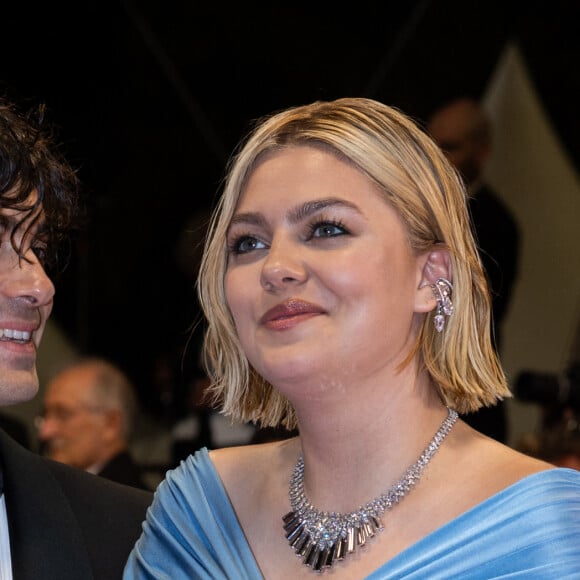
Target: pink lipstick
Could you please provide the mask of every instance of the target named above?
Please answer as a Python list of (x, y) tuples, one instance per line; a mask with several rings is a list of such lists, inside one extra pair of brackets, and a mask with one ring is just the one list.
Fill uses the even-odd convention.
[(325, 312), (322, 308), (314, 304), (304, 301), (296, 299), (290, 299), (271, 308), (260, 318), (260, 324), (270, 329), (277, 330), (282, 330), (290, 328), (309, 318), (322, 314)]

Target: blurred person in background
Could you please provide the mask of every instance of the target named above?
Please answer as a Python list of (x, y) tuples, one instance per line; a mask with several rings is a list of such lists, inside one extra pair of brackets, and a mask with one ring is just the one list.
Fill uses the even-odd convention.
[(44, 453), (53, 460), (70, 465), (127, 485), (147, 489), (141, 470), (133, 460), (129, 447), (138, 406), (133, 386), (124, 372), (111, 362), (98, 358), (86, 358), (66, 366), (50, 380), (45, 391), (42, 416), (38, 420), (38, 433)]

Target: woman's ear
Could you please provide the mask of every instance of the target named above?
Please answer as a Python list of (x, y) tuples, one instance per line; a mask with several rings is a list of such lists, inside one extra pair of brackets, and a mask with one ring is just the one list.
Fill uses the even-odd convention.
[(437, 304), (436, 296), (432, 287), (438, 278), (444, 278), (452, 282), (453, 278), (452, 267), (449, 251), (443, 247), (434, 247), (425, 254), (422, 267), (419, 273), (419, 282), (416, 294), (415, 312), (428, 312), (433, 310)]

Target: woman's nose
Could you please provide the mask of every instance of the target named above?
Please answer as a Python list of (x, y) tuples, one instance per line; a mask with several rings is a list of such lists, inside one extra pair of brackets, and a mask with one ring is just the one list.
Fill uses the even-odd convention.
[(291, 240), (284, 239), (272, 240), (268, 253), (262, 266), (261, 277), (261, 281), (262, 287), (269, 291), (275, 291), (281, 289), (289, 284), (302, 284), (308, 277), (306, 268), (304, 262), (304, 252), (299, 243)]

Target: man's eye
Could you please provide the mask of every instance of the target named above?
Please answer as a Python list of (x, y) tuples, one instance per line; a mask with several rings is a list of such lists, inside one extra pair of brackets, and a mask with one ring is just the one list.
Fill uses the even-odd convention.
[(348, 233), (345, 227), (341, 223), (335, 222), (326, 222), (314, 223), (310, 228), (310, 238), (328, 238), (343, 235)]
[(250, 236), (244, 236), (235, 239), (230, 245), (230, 252), (237, 254), (243, 254), (251, 252), (257, 250), (266, 248), (266, 244), (257, 238)]
[(40, 263), (42, 264), (46, 263), (48, 256), (48, 251), (46, 245), (42, 244), (38, 244), (33, 246), (32, 245), (31, 249), (37, 258)]

